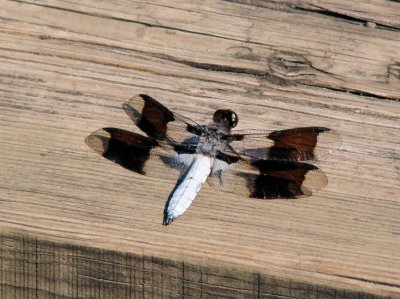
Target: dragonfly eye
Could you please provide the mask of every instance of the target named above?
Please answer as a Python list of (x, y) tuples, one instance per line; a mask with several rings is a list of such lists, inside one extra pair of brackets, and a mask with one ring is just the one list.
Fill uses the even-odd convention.
[(234, 111), (230, 110), (229, 109), (230, 115), (230, 123), (232, 128), (236, 127), (238, 123), (239, 119), (237, 114)]
[(237, 114), (233, 111), (229, 109), (218, 109), (214, 114), (213, 118), (214, 122), (223, 124), (229, 128), (235, 128), (238, 123), (239, 119)]

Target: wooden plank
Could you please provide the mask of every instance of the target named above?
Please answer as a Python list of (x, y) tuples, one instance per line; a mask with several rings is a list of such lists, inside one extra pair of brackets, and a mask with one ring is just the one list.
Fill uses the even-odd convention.
[[(310, 296), (318, 297), (318, 290), (327, 289), (325, 298), (358, 298), (364, 296), (400, 296), (399, 210), (400, 147), (398, 137), (400, 115), (398, 62), (399, 32), (359, 26), (345, 21), (297, 10), (295, 19), (292, 12), (214, 1), (174, 3), (170, 2), (87, 2), (38, 1), (34, 3), (1, 1), (0, 48), (0, 168), (6, 175), (0, 176), (0, 227), (5, 240), (0, 250), (15, 252), (2, 259), (2, 293), (6, 289), (8, 298), (51, 292), (69, 298), (103, 297), (115, 292), (159, 297), (183, 293), (174, 273), (181, 271), (185, 263), (194, 279), (184, 283), (186, 296), (227, 296), (229, 287), (240, 285), (245, 295), (261, 294), (296, 298)], [(254, 201), (216, 191), (206, 185), (187, 213), (169, 227), (161, 226), (162, 212), (173, 182), (142, 177), (120, 168), (90, 151), (82, 140), (92, 131), (108, 125), (132, 130), (132, 125), (121, 109), (121, 104), (138, 92), (150, 94), (175, 111), (205, 123), (216, 108), (226, 107), (236, 110), (240, 118), (239, 129), (278, 129), (307, 125), (327, 126), (339, 130), (344, 138), (342, 148), (320, 165), (329, 177), (329, 186), (310, 198), (291, 201)], [(115, 278), (118, 284), (107, 284), (108, 274), (118, 275), (121, 256), (110, 249), (134, 255), (127, 259), (134, 266), (138, 257), (160, 259), (147, 265), (157, 268), (156, 274), (148, 277), (143, 267), (127, 276)], [(214, 277), (197, 291), (199, 272), (211, 269), (237, 277), (219, 282)], [(74, 258), (78, 249), (61, 244), (78, 244), (89, 264), (97, 253), (99, 261), (86, 268), (84, 261), (71, 266), (57, 261)], [(143, 279), (157, 285), (145, 284), (132, 289), (131, 282)], [(45, 253), (51, 245), (55, 252), (36, 259), (42, 245)], [(265, 287), (253, 281), (258, 272), (266, 282)], [(10, 237), (11, 232), (33, 236), (27, 239)], [(273, 285), (274, 279), (278, 280), (274, 294), (268, 287)], [(39, 282), (35, 279), (38, 268), (43, 275)], [(43, 239), (58, 242), (47, 246)], [(167, 289), (172, 279), (175, 287)]]
[[(133, 298), (177, 298), (181, 297), (190, 298), (280, 298), (284, 299), (295, 298), (358, 298), (365, 299), (373, 297), (366, 293), (335, 289), (317, 285), (311, 286), (306, 284), (259, 273), (253, 273), (229, 267), (220, 268), (210, 264), (201, 266), (165, 259), (135, 254), (127, 254), (119, 252), (66, 244), (59, 244), (27, 237), (9, 235), (1, 236), (2, 260), (4, 264), (1, 273), (5, 274), (2, 280), (2, 298)], [(32, 285), (18, 288), (20, 282), (18, 278), (21, 274), (29, 277)], [(374, 296), (373, 298), (388, 298), (380, 296)], [(35, 282), (41, 286), (36, 289)]]
[[(295, 14), (249, 6), (210, 1), (203, 5), (196, 1), (186, 1), (178, 6), (168, 5), (169, 1), (146, 2), (147, 6), (142, 2), (102, 2), (92, 5), (90, 1), (65, 2), (61, 1), (34, 1), (35, 5), (29, 6), (24, 16), (27, 22), (34, 18), (36, 24), (55, 24), (62, 28), (68, 28), (68, 37), (81, 40), (85, 35), (85, 41), (96, 39), (102, 34), (113, 37), (103, 42), (124, 47), (129, 39), (131, 46), (145, 42), (147, 51), (159, 53), (160, 49), (176, 51), (174, 57), (168, 57), (199, 68), (208, 68), (225, 71), (238, 71), (262, 76), (267, 75), (293, 82), (368, 95), (373, 95), (395, 99), (400, 99), (400, 92), (397, 87), (400, 82), (399, 70), (398, 33), (386, 30), (376, 30), (339, 21), (335, 19), (299, 13)], [(48, 18), (36, 20), (41, 7), (56, 8)], [(7, 11), (9, 16), (18, 13), (18, 6), (11, 5)], [(103, 21), (97, 26), (81, 26), (82, 22), (95, 22), (99, 19)], [(61, 18), (65, 10), (77, 12), (68, 19)], [(59, 30), (58, 38), (62, 38), (66, 32)], [(235, 24), (234, 29), (220, 24)], [(117, 23), (120, 30), (114, 30)], [(130, 12), (140, 10), (140, 14)], [(174, 34), (160, 34), (169, 32)]]
[(373, 28), (377, 25), (390, 29), (400, 29), (400, 14), (399, 1), (393, 0), (384, 1), (378, 0), (364, 1), (360, 0), (349, 1), (343, 0), (284, 0), (269, 1), (257, 0), (224, 0), (239, 3), (275, 9), (291, 10), (292, 8), (294, 12), (298, 9), (307, 10), (313, 13), (318, 13), (330, 16), (331, 17), (340, 18), (346, 21), (357, 22), (361, 22), (368, 26), (372, 26)]

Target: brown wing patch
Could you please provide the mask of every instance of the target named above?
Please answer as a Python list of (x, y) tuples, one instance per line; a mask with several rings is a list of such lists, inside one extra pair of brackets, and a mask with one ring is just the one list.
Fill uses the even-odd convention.
[(168, 122), (175, 121), (174, 116), (172, 112), (167, 108), (154, 99), (149, 96), (145, 95), (139, 95), (132, 98), (128, 103), (124, 103), (123, 107), (126, 112), (139, 128), (149, 136), (160, 140), (164, 139), (166, 135)]
[(169, 109), (148, 95), (141, 94), (135, 96), (127, 103), (123, 103), (123, 108), (127, 114), (141, 130), (149, 136), (158, 140), (168, 140), (176, 143), (190, 141), (189, 139), (193, 137), (193, 134), (197, 135), (201, 135), (202, 131), (202, 127), (193, 121), (169, 110)]
[(310, 189), (321, 189), (327, 185), (327, 177), (320, 169), (313, 165), (305, 163), (278, 161), (268, 160), (270, 161), (260, 160), (252, 163), (259, 171), (258, 175), (247, 178), (248, 185), (252, 192), (251, 197), (258, 198), (294, 198), (311, 195)]
[(240, 154), (260, 159), (295, 161), (316, 161), (332, 152), (332, 150), (338, 148), (342, 142), (340, 136), (336, 131), (323, 127), (304, 127), (279, 131), (265, 132), (234, 133), (226, 139), (231, 140), (231, 146)]
[(284, 161), (262, 160), (256, 160), (250, 164), (238, 163), (232, 164), (229, 169), (209, 178), (208, 181), (212, 186), (220, 188), (226, 191), (248, 197), (266, 199), (286, 198), (289, 199), (309, 196), (312, 194), (311, 190), (321, 189), (327, 185), (327, 176), (318, 168), (310, 164)]
[(140, 174), (163, 179), (167, 178), (175, 180), (179, 177), (181, 171), (180, 166), (176, 164), (175, 158), (176, 154), (172, 149), (169, 151), (160, 147), (158, 142), (154, 139), (131, 132), (116, 128), (104, 128), (90, 134), (85, 140), (86, 144), (92, 149), (107, 159), (112, 161), (120, 165), (125, 168)]

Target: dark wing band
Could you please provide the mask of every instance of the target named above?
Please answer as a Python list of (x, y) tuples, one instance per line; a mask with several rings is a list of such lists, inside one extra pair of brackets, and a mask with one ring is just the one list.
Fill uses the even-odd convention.
[(265, 199), (288, 198), (294, 198), (310, 196), (313, 190), (321, 189), (327, 185), (327, 177), (320, 169), (313, 165), (305, 163), (283, 161), (265, 160), (254, 160), (250, 164), (240, 163), (235, 163), (229, 166), (230, 169), (220, 172), (216, 175), (208, 178), (209, 184), (225, 191), (241, 195), (247, 197)]
[(127, 103), (123, 103), (123, 108), (127, 114), (140, 129), (150, 137), (160, 140), (165, 140), (177, 143), (187, 142), (190, 143), (194, 135), (202, 135), (204, 130), (202, 126), (191, 120), (171, 111), (163, 105), (151, 97), (147, 95), (140, 94), (135, 96)]
[(340, 135), (336, 131), (323, 127), (303, 127), (279, 131), (249, 132), (234, 132), (230, 135), (223, 136), (228, 141), (236, 153), (247, 156), (267, 160), (300, 161), (317, 161), (322, 157), (326, 156), (333, 150), (339, 147), (341, 143)]
[(178, 179), (183, 168), (176, 160), (176, 151), (185, 152), (185, 147), (180, 147), (174, 148), (162, 147), (159, 142), (154, 139), (131, 132), (115, 128), (104, 128), (90, 134), (85, 140), (86, 144), (92, 149), (104, 157), (120, 165), (125, 168), (140, 174), (158, 178), (176, 180)]

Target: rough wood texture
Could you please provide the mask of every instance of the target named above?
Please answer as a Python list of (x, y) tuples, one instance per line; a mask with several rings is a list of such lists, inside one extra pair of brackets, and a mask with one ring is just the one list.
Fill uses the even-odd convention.
[[(1, 298), (157, 298), (315, 298), (347, 298), (368, 299), (373, 297), (367, 293), (329, 287), (322, 285), (310, 285), (291, 280), (263, 274), (240, 270), (230, 267), (220, 267), (210, 264), (201, 266), (176, 260), (172, 260), (139, 254), (98, 249), (66, 244), (56, 244), (35, 239), (17, 236), (0, 236), (1, 251), (2, 257), (2, 282), (0, 286)], [(387, 298), (379, 295), (372, 298)], [(25, 283), (21, 288), (21, 281)]]
[[(204, 297), (345, 298), (400, 297), (400, 185), (400, 58), (399, 3), (388, 1), (340, 1), (238, 1), (183, 1), (112, 1), (0, 1), (0, 162), (1, 298), (29, 297), (106, 298), (108, 293), (144, 297)], [(114, 126), (131, 130), (132, 124), (120, 107), (123, 102), (138, 93), (150, 94), (175, 111), (205, 123), (216, 108), (226, 107), (236, 111), (241, 119), (238, 129), (282, 129), (296, 126), (317, 125), (335, 128), (343, 135), (343, 146), (320, 165), (330, 178), (328, 186), (311, 198), (288, 201), (251, 200), (217, 191), (205, 186), (187, 213), (167, 228), (161, 225), (163, 208), (174, 183), (140, 176), (125, 170), (91, 152), (82, 141), (88, 134), (101, 127)], [(151, 272), (142, 284), (135, 282)], [(197, 292), (187, 293), (192, 284)]]

